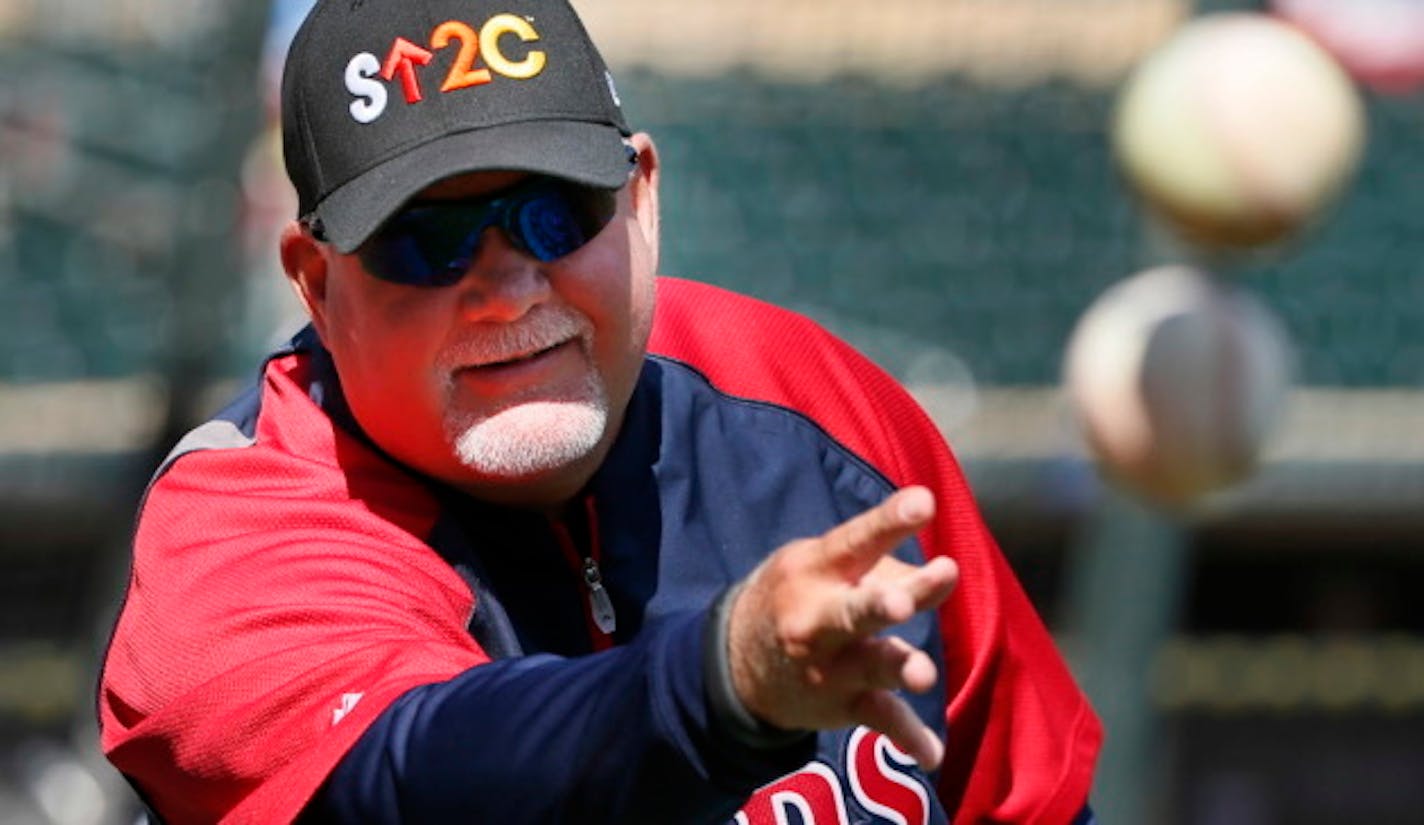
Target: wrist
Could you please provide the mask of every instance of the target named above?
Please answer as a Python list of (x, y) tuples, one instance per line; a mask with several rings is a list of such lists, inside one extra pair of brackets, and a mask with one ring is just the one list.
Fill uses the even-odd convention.
[(732, 611), (743, 585), (739, 584), (729, 589), (715, 600), (707, 623), (704, 640), (704, 665), (706, 697), (714, 722), (739, 743), (756, 748), (767, 749), (784, 747), (800, 741), (810, 735), (811, 731), (783, 728), (764, 721), (751, 712), (738, 694), (732, 670), (729, 640)]

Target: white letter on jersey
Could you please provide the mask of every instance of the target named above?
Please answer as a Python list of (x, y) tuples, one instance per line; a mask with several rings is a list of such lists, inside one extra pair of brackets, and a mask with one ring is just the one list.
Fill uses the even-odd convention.
[(345, 75), (345, 84), (349, 92), (357, 98), (350, 104), (350, 113), (357, 122), (368, 125), (383, 114), (388, 102), (388, 93), (384, 84), (377, 79), (381, 70), (380, 60), (372, 53), (361, 53), (352, 58), (347, 67)]
[(852, 733), (847, 750), (847, 772), (853, 794), (862, 807), (896, 825), (925, 825), (929, 820), (929, 802), (926, 790), (920, 783), (901, 771), (913, 768), (914, 760), (897, 748), (883, 735), (861, 726)]

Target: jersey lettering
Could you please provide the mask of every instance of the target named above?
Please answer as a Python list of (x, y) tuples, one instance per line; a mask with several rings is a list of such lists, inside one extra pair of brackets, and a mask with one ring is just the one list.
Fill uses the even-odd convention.
[(812, 762), (802, 769), (758, 790), (743, 808), (734, 818), (735, 825), (789, 825), (793, 822), (789, 815), (794, 810), (802, 825), (848, 825), (849, 821), (838, 777), (830, 767), (820, 762)]
[[(844, 779), (828, 764), (818, 761), (757, 790), (733, 819), (736, 825), (849, 825), (852, 821), (844, 798), (843, 786), (848, 787), (860, 809), (871, 816), (871, 822), (899, 825), (928, 825), (932, 809), (928, 788), (914, 775), (914, 761), (881, 734), (864, 727), (858, 727), (850, 735), (846, 749)], [(868, 821), (859, 814), (854, 822)]]
[(862, 727), (853, 731), (848, 748), (847, 771), (851, 790), (857, 801), (862, 807), (896, 825), (926, 825), (929, 820), (929, 803), (926, 791), (922, 784), (902, 771), (914, 766), (914, 760), (894, 746), (887, 737)]

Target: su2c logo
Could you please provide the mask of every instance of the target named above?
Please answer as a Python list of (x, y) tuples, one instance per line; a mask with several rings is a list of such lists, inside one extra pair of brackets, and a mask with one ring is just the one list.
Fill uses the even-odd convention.
[(511, 60), (502, 49), (501, 38), (510, 34), (527, 43), (541, 39), (531, 22), (514, 14), (504, 13), (493, 16), (477, 31), (463, 21), (451, 20), (440, 24), (431, 33), (428, 49), (402, 37), (396, 38), (384, 61), (369, 52), (358, 53), (348, 63), (345, 72), (345, 87), (355, 98), (350, 105), (351, 116), (362, 125), (374, 122), (385, 112), (388, 104), (387, 83), (399, 77), (406, 102), (413, 105), (424, 98), (417, 68), (429, 64), (437, 51), (459, 44), (459, 51), (440, 88), (442, 94), (492, 83), (494, 73), (517, 80), (526, 80), (541, 74), (548, 59), (544, 51), (531, 49), (519, 60)]
[(788, 825), (793, 811), (803, 825), (849, 825), (853, 821), (847, 809), (843, 781), (860, 807), (881, 822), (897, 825), (927, 825), (930, 815), (930, 802), (927, 789), (908, 772), (914, 765), (913, 760), (891, 744), (887, 737), (860, 726), (851, 733), (847, 748), (844, 780), (827, 764), (817, 761), (758, 790), (735, 816), (731, 825)]

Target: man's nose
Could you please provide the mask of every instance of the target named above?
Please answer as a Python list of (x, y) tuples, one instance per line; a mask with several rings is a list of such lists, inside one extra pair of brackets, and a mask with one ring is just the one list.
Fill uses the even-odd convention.
[(552, 289), (542, 262), (515, 247), (500, 228), (488, 227), (481, 235), (477, 254), (463, 277), (455, 286), (460, 290), (461, 310), (469, 320), (497, 322), (518, 320), (532, 308), (550, 297)]

